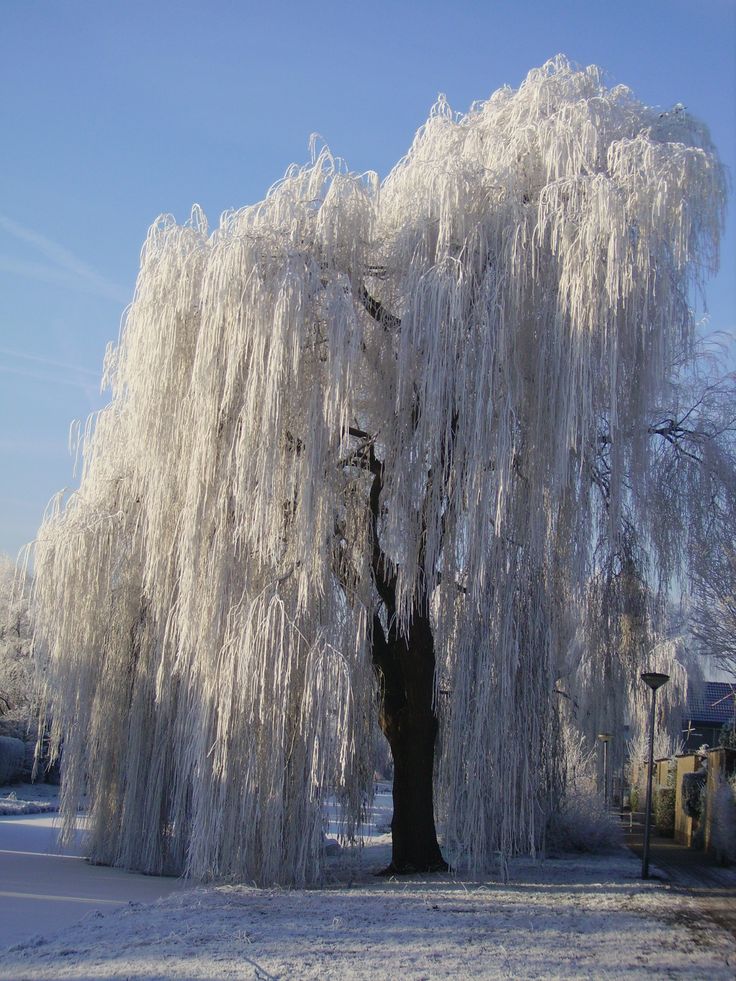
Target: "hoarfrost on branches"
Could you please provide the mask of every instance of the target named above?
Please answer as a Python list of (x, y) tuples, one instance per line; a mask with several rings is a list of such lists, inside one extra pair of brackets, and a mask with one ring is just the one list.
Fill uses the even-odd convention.
[(722, 668), (733, 670), (736, 665), (736, 554), (734, 547), (734, 530), (736, 519), (736, 375), (721, 371), (721, 359), (712, 356), (705, 364), (709, 369), (700, 383), (702, 394), (695, 404), (689, 425), (693, 435), (689, 456), (683, 462), (689, 473), (690, 494), (697, 495), (704, 505), (695, 512), (696, 521), (690, 528), (693, 556), (691, 582), (691, 614), (692, 632), (697, 646), (702, 654), (715, 658)]
[(28, 604), (28, 582), (9, 556), (0, 553), (0, 716), (27, 723), (37, 700), (37, 685), (33, 660), (31, 655), (32, 635)]
[[(198, 207), (184, 226), (165, 215), (150, 230), (120, 344), (106, 360), (111, 401), (87, 434), (81, 489), (47, 516), (35, 549), (37, 630), (51, 653), (47, 689), (56, 744), (64, 743), (66, 827), (90, 774), (92, 859), (141, 869), (299, 883), (319, 878), (322, 858), (322, 802), (334, 790), (354, 831), (372, 778), (370, 747), (378, 693), (371, 658), (376, 630), (409, 639), (419, 610), (428, 608), (434, 644), (439, 742), (438, 801), (452, 858), (479, 870), (500, 852), (537, 849), (559, 784), (556, 681), (567, 670), (579, 625), (591, 622), (591, 576), (610, 562), (627, 575), (626, 529), (633, 520), (655, 566), (668, 572), (677, 548), (643, 506), (651, 457), (650, 410), (664, 395), (667, 370), (693, 342), (689, 293), (716, 266), (725, 179), (704, 127), (682, 112), (664, 113), (642, 106), (625, 87), (606, 88), (597, 68), (578, 70), (560, 56), (459, 117), (440, 99), (410, 149), (385, 180), (351, 173), (324, 148), (306, 168), (292, 167), (260, 204), (226, 214), (212, 233)], [(600, 690), (602, 664), (590, 664), (588, 692)]]

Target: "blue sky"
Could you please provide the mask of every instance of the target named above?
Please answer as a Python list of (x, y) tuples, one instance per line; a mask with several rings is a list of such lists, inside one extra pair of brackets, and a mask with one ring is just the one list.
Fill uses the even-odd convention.
[[(736, 0), (640, 0), (568, 2), (373, 1), (369, 4), (283, 0), (272, 5), (241, 0), (0, 0), (0, 550), (12, 553), (34, 537), (46, 503), (57, 490), (74, 485), (67, 441), (69, 425), (105, 404), (98, 386), (106, 343), (117, 339), (121, 314), (132, 293), (140, 249), (149, 225), (163, 211), (185, 220), (194, 201), (203, 206), (213, 224), (224, 209), (258, 201), (292, 161), (307, 161), (309, 135), (317, 131), (354, 170), (376, 169), (382, 177), (404, 153), (440, 91), (461, 111), (506, 83), (517, 86), (529, 70), (560, 51), (581, 64), (596, 63), (608, 71), (611, 83), (627, 83), (642, 101), (668, 108), (678, 101), (707, 122), (725, 163), (736, 171)], [(730, 208), (721, 272), (708, 293), (712, 329), (736, 327), (736, 236)]]

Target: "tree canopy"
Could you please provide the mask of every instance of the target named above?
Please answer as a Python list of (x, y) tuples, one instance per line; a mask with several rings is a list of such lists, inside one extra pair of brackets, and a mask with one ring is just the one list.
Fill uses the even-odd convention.
[[(648, 507), (652, 472), (651, 412), (665, 396), (668, 373), (694, 343), (690, 294), (717, 265), (725, 176), (704, 128), (679, 107), (668, 113), (642, 106), (624, 86), (607, 88), (597, 67), (578, 69), (560, 56), (459, 116), (440, 98), (406, 155), (382, 182), (372, 173), (357, 175), (323, 148), (306, 167), (291, 167), (261, 203), (225, 214), (212, 233), (198, 207), (184, 226), (166, 215), (151, 227), (119, 345), (106, 359), (111, 402), (87, 430), (81, 488), (49, 514), (36, 541), (36, 624), (50, 657), (47, 693), (56, 741), (64, 743), (66, 821), (90, 775), (92, 857), (145, 870), (298, 882), (319, 878), (323, 854), (322, 804), (334, 792), (355, 830), (371, 781), (371, 731), (388, 675), (375, 670), (377, 635), (409, 643), (418, 622), (432, 625), (434, 705), (440, 728), (437, 786), (448, 854), (478, 870), (497, 853), (539, 849), (559, 782), (557, 684), (594, 613), (589, 584), (608, 561), (626, 566), (626, 528), (634, 527), (666, 580), (681, 548)], [(578, 698), (598, 696), (605, 664), (593, 659)]]

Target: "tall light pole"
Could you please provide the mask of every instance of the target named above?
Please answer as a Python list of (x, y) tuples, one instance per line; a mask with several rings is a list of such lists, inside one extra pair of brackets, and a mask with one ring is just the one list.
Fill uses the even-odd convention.
[(609, 790), (608, 767), (608, 743), (611, 737), (609, 733), (602, 732), (597, 735), (597, 739), (603, 744), (603, 771), (604, 793), (604, 805), (607, 812), (609, 807)]
[(642, 878), (649, 878), (649, 850), (652, 803), (652, 787), (654, 762), (653, 757), (654, 746), (655, 712), (656, 695), (657, 689), (664, 685), (669, 679), (668, 675), (655, 672), (645, 672), (641, 674), (641, 678), (652, 690), (651, 701), (649, 736), (649, 753), (645, 818), (645, 824), (642, 860)]

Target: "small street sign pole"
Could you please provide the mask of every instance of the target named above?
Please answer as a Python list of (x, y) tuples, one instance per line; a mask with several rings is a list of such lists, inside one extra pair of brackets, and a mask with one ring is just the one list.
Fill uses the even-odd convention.
[(599, 733), (597, 739), (602, 743), (603, 749), (603, 774), (604, 796), (604, 804), (607, 812), (609, 808), (609, 785), (608, 762), (608, 743), (611, 737), (609, 733)]

